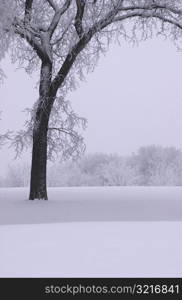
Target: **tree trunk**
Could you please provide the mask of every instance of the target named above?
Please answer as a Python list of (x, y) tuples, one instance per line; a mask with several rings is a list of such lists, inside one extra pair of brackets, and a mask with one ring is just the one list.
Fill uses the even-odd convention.
[(33, 138), (32, 161), (31, 172), (30, 193), (29, 200), (39, 199), (48, 200), (47, 193), (46, 177), (47, 173), (47, 135), (49, 118), (51, 110), (50, 102), (50, 87), (52, 71), (52, 63), (45, 61), (47, 62), (42, 62), (40, 81), (39, 94), (39, 99), (36, 111), (35, 122), (34, 120)]
[(33, 138), (32, 160), (31, 176), (30, 191), (30, 195), (29, 199), (32, 200), (37, 199), (41, 199), (48, 200), (47, 193), (46, 179), (47, 169), (46, 171), (47, 163), (47, 126), (42, 126), (44, 124), (41, 124), (41, 128), (38, 128), (38, 129), (34, 131)]

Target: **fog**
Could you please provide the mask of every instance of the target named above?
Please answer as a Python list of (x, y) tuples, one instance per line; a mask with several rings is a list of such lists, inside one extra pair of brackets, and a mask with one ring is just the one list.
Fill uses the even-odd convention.
[[(182, 148), (182, 141), (181, 137), (182, 127), (182, 53), (169, 41), (164, 41), (161, 39), (153, 39), (142, 43), (137, 47), (124, 43), (120, 46), (116, 45), (112, 45), (107, 55), (101, 58), (98, 65), (93, 73), (88, 75), (85, 82), (80, 82), (80, 86), (76, 91), (69, 93), (67, 98), (71, 101), (73, 107), (78, 114), (88, 119), (88, 127), (84, 133), (88, 153), (98, 152), (115, 153), (126, 155), (136, 151), (141, 146), (152, 144), (166, 146), (173, 146), (178, 148)], [(23, 111), (26, 107), (31, 107), (38, 96), (38, 91), (36, 90), (37, 74), (31, 76), (27, 75), (23, 69), (17, 69), (17, 65), (12, 65), (9, 58), (7, 56), (2, 64), (7, 77), (0, 89), (0, 97), (1, 101), (0, 108), (3, 112), (2, 119), (0, 124), (2, 132), (8, 129), (13, 130), (22, 128), (26, 115)], [(1, 150), (1, 172), (3, 172), (8, 164), (11, 164), (14, 154), (13, 150), (6, 147)], [(27, 153), (23, 159), (28, 159)]]

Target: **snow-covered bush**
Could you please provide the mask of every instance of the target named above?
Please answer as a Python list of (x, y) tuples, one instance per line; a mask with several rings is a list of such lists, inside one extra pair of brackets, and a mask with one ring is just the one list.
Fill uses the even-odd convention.
[[(159, 186), (175, 186), (182, 185), (182, 151), (172, 148), (167, 148), (156, 146), (141, 147), (138, 152), (128, 157), (122, 157), (118, 155), (94, 154), (86, 155), (77, 161), (69, 161), (62, 163), (51, 163), (48, 168), (48, 186), (54, 187), (63, 186), (126, 186), (130, 185)], [(29, 178), (29, 168), (25, 163), (9, 166), (4, 178), (0, 178), (0, 186), (27, 186)]]
[(138, 185), (151, 185), (155, 186), (166, 185), (182, 185), (182, 151), (178, 150), (173, 147), (168, 148), (164, 148), (159, 146), (149, 146), (140, 148), (137, 154), (132, 158), (132, 162), (133, 166), (137, 169), (138, 179)]

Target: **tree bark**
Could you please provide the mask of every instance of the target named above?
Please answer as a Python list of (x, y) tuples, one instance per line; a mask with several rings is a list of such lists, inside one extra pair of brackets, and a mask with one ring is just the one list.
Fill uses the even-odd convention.
[(48, 199), (47, 195), (46, 176), (47, 170), (46, 172), (47, 164), (47, 126), (43, 127), (42, 123), (40, 128), (36, 130), (34, 130), (33, 137), (32, 161), (31, 177), (30, 188), (30, 195), (29, 199), (31, 200), (38, 199), (42, 199), (46, 200)]
[(47, 135), (49, 118), (51, 110), (50, 103), (50, 94), (49, 96), (50, 89), (52, 70), (52, 66), (51, 62), (43, 62), (42, 64), (41, 71), (39, 93), (39, 99), (35, 119), (33, 133), (33, 138), (32, 161), (31, 174), (30, 189), (30, 193), (29, 200), (39, 199), (48, 200), (47, 193), (46, 177), (47, 171)]

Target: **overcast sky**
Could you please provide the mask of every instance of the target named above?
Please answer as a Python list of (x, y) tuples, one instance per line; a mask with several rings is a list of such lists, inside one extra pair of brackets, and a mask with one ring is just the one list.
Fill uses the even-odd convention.
[[(87, 82), (80, 83), (80, 87), (74, 92), (68, 95), (76, 112), (88, 119), (88, 128), (84, 134), (87, 147), (87, 152), (105, 152), (109, 153), (113, 152), (121, 154), (129, 154), (136, 151), (140, 146), (153, 144), (167, 146), (174, 146), (182, 149), (182, 52), (178, 52), (176, 48), (171, 42), (158, 39), (154, 39), (142, 43), (137, 47), (133, 47), (125, 43), (121, 46), (113, 45), (105, 57), (101, 58), (97, 67), (94, 72), (87, 77)], [(29, 77), (22, 69), (16, 70), (16, 65), (11, 65), (7, 58), (3, 63), (3, 67), (7, 76), (7, 78), (2, 86), (0, 86), (0, 100), (1, 98), (0, 110), (3, 110), (2, 120), (0, 124), (2, 131), (8, 129), (21, 129), (26, 115), (22, 112), (25, 107), (31, 107), (38, 95), (35, 88), (36, 76)], [(1, 167), (5, 167), (12, 160), (13, 152), (8, 149), (1, 150)]]

